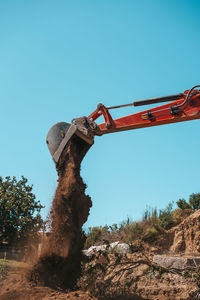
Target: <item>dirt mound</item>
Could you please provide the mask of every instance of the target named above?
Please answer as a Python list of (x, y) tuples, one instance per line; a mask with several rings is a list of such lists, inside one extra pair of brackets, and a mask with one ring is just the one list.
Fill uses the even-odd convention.
[[(5, 279), (2, 285), (0, 281), (0, 300), (23, 299), (47, 299), (45, 300), (56, 299), (61, 300), (68, 299), (99, 300), (150, 299), (155, 300), (159, 299), (164, 300), (195, 299), (199, 299), (200, 294), (199, 285), (199, 268), (169, 268), (158, 265), (153, 258), (155, 257), (155, 251), (161, 251), (161, 248), (158, 249), (146, 243), (139, 244), (139, 241), (137, 246), (132, 254), (119, 255), (117, 252), (113, 254), (105, 253), (97, 254), (90, 258), (82, 262), (83, 268), (82, 274), (78, 281), (76, 291), (58, 290), (59, 287), (74, 286), (76, 277), (71, 276), (74, 267), (72, 264), (74, 261), (76, 267), (76, 259), (72, 255), (73, 251), (69, 248), (67, 257), (55, 253), (41, 257), (40, 261), (41, 267), (37, 264), (33, 273), (40, 276), (40, 280), (44, 279), (48, 281), (42, 283), (54, 287), (54, 289), (48, 287), (40, 286), (21, 277), (15, 274), (11, 274), (8, 278)], [(200, 211), (197, 211), (186, 219), (175, 228), (167, 232), (170, 242), (168, 250), (178, 244), (177, 234), (181, 232), (185, 238), (185, 247), (183, 251), (191, 251), (191, 246), (198, 246), (198, 237), (200, 218)], [(45, 276), (41, 276), (42, 271)], [(72, 260), (68, 260), (71, 256)], [(60, 268), (60, 272), (56, 271)]]
[(200, 210), (199, 210), (189, 216), (182, 222), (178, 225), (167, 232), (167, 234), (170, 240), (171, 240), (171, 244), (169, 250), (174, 253), (179, 253), (192, 254), (192, 255), (196, 254), (200, 254)]
[(85, 194), (86, 185), (84, 184), (80, 174), (80, 165), (81, 161), (79, 152), (80, 150), (78, 144), (71, 141), (64, 155), (63, 163), (59, 175), (58, 185), (53, 202), (51, 213), (52, 225), (51, 233), (47, 243), (43, 247), (42, 254), (38, 262), (34, 267), (30, 277), (34, 281), (52, 287), (65, 289), (74, 287), (76, 283), (76, 280), (80, 274), (81, 251), (83, 247), (84, 240), (82, 230), (82, 226), (86, 221), (89, 214), (89, 210), (92, 205), (90, 197)]
[(196, 271), (192, 272), (188, 271), (188, 273), (177, 270), (170, 270), (156, 265), (153, 261), (154, 254), (144, 249), (137, 253), (122, 255), (110, 254), (104, 255), (100, 254), (90, 260), (85, 266), (83, 274), (79, 281), (81, 288), (88, 291), (99, 300), (124, 299), (144, 299), (161, 300), (200, 299), (192, 297), (199, 291)]

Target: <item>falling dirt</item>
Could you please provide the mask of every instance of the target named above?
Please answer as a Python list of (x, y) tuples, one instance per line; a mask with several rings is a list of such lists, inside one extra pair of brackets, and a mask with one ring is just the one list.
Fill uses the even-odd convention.
[(80, 165), (81, 161), (80, 156), (80, 149), (78, 144), (71, 141), (70, 142), (65, 152), (61, 171), (59, 174), (58, 186), (55, 195), (52, 206), (51, 215), (51, 233), (48, 242), (44, 245), (40, 259), (34, 267), (31, 273), (31, 280), (35, 281), (40, 284), (55, 288), (68, 289), (73, 289), (80, 274), (81, 252), (83, 248), (84, 239), (82, 230), (82, 226), (86, 221), (88, 217), (90, 208), (92, 204), (90, 197), (85, 194), (86, 185), (84, 183), (80, 175)]

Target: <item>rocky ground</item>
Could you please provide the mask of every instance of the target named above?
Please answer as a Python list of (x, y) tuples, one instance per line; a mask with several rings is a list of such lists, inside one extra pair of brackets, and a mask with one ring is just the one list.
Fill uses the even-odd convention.
[(200, 299), (195, 297), (198, 295), (198, 276), (196, 271), (188, 269), (183, 270), (175, 269), (167, 269), (153, 263), (154, 254), (149, 251), (150, 249), (144, 249), (136, 253), (124, 255), (112, 254), (99, 254), (84, 263), (84, 272), (79, 281), (77, 289), (73, 292), (56, 290), (49, 287), (38, 286), (27, 280), (27, 266), (19, 269), (11, 270), (7, 278), (1, 281), (0, 292), (0, 300), (22, 299), (27, 300), (38, 300), (43, 299), (47, 300), (54, 299), (62, 300), (67, 299), (71, 300), (80, 299), (86, 300), (113, 299), (174, 299)]
[[(187, 265), (169, 264), (165, 268), (165, 264), (160, 263), (159, 258), (161, 255), (154, 254), (159, 250), (144, 244), (137, 248), (135, 253), (119, 255), (119, 254), (98, 255), (85, 265), (84, 274), (81, 280), (81, 287), (90, 292), (99, 299), (118, 299), (115, 297), (120, 297), (119, 299), (126, 299), (126, 297), (133, 297), (129, 299), (198, 299), (200, 298), (195, 298), (198, 293), (198, 286), (199, 278), (198, 269), (195, 264)], [(174, 258), (175, 262), (179, 257), (178, 256)], [(157, 261), (153, 260), (157, 255)]]
[(131, 253), (125, 254), (120, 254), (115, 250), (96, 253), (89, 257), (85, 257), (82, 265), (83, 271), (82, 275), (77, 284), (76, 290), (72, 291), (66, 291), (48, 287), (39, 286), (34, 283), (27, 280), (28, 269), (30, 266), (24, 265), (18, 265), (11, 269), (6, 277), (0, 279), (0, 300), (22, 299), (26, 300), (55, 299), (61, 299), (106, 300), (111, 299), (115, 300), (144, 299), (200, 299), (200, 272), (199, 270), (200, 258), (199, 236), (200, 232), (200, 211), (197, 211), (185, 219), (182, 223), (168, 231), (153, 245), (142, 242), (138, 242), (132, 245)]

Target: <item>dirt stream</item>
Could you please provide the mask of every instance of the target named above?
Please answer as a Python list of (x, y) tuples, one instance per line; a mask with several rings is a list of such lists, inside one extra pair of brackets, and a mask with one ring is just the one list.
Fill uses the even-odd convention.
[(77, 279), (80, 275), (81, 251), (83, 249), (84, 237), (82, 230), (82, 226), (87, 220), (92, 203), (90, 197), (85, 194), (86, 185), (84, 183), (80, 175), (80, 163), (81, 163), (78, 144), (71, 141), (65, 153), (62, 168), (62, 172), (59, 174), (58, 185), (53, 201), (51, 213), (51, 219), (52, 223), (51, 234), (48, 241), (43, 247), (41, 256), (31, 273), (31, 279), (37, 283), (55, 288), (68, 289), (66, 288), (73, 289), (76, 284)]

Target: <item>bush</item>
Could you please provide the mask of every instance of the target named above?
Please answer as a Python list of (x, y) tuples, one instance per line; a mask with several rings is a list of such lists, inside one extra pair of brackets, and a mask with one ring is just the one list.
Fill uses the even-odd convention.
[(160, 226), (166, 230), (170, 229), (171, 228), (175, 225), (173, 218), (173, 202), (170, 202), (165, 209), (159, 211)]
[(187, 209), (191, 209), (195, 211), (196, 210), (200, 209), (200, 193), (194, 193), (189, 196), (189, 203), (184, 199), (179, 199), (176, 203), (179, 208), (183, 210)]
[(192, 209), (196, 210), (200, 209), (200, 193), (194, 193), (190, 195), (189, 198), (189, 203)]
[(189, 209), (184, 209), (178, 208), (176, 209), (172, 212), (174, 224), (176, 225), (180, 223), (187, 217), (194, 212), (191, 208)]
[(147, 228), (148, 227), (152, 227), (160, 231), (161, 230), (160, 221), (159, 216), (158, 218), (158, 213), (157, 208), (155, 208), (147, 207), (144, 214), (142, 222), (144, 224), (143, 226)]
[(86, 249), (95, 244), (95, 242), (99, 239), (100, 239), (101, 236), (107, 232), (108, 232), (108, 226), (101, 227), (100, 225), (100, 227), (96, 226), (97, 227), (89, 227), (89, 230), (86, 236), (86, 240), (85, 243), (84, 248), (86, 248)]
[(178, 207), (175, 211), (173, 208), (173, 202), (170, 202), (164, 209), (158, 210), (155, 208), (147, 207), (144, 213), (142, 221), (133, 221), (129, 218), (125, 221), (123, 221), (120, 225), (114, 224), (112, 226), (98, 227), (89, 228), (89, 233), (88, 231), (85, 247), (88, 247), (95, 244), (98, 240), (103, 241), (103, 238), (109, 240), (118, 238), (129, 244), (138, 240), (144, 240), (142, 241), (152, 242), (161, 234), (166, 230), (168, 230), (180, 223), (187, 217), (196, 210), (200, 208), (200, 192), (195, 194), (191, 194), (189, 198), (189, 203), (184, 199), (179, 199), (176, 203)]
[(144, 241), (153, 242), (160, 233), (163, 232), (163, 229), (162, 229), (160, 220), (158, 216), (158, 213), (157, 208), (155, 208), (148, 207), (145, 211), (142, 222), (142, 225), (144, 229), (143, 239)]
[(122, 237), (124, 241), (125, 242), (129, 244), (130, 243), (134, 240), (141, 239), (143, 235), (143, 229), (144, 231), (142, 224), (139, 222), (131, 222), (133, 223), (128, 223), (125, 225), (121, 227)]
[(150, 227), (146, 229), (143, 236), (143, 240), (147, 242), (153, 242), (157, 237), (159, 233), (160, 235), (160, 232), (154, 227)]
[(183, 210), (187, 209), (191, 209), (191, 206), (187, 203), (185, 199), (179, 199), (176, 203), (178, 207), (179, 208)]

